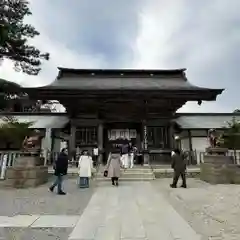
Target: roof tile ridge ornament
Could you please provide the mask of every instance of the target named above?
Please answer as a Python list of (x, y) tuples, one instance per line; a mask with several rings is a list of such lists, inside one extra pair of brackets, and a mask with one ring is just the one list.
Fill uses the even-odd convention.
[(62, 75), (62, 70), (58, 68), (59, 69), (56, 79), (54, 81), (58, 80), (62, 77), (63, 73)]
[(187, 71), (186, 67), (184, 70), (183, 68), (182, 74), (183, 80), (188, 81), (188, 79), (186, 75), (186, 69)]

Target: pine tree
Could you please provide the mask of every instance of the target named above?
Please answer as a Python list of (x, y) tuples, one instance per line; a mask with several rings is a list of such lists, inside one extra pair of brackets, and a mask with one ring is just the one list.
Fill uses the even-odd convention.
[(0, 61), (7, 59), (12, 60), (15, 64), (15, 69), (19, 71), (21, 70), (25, 73), (31, 75), (37, 75), (41, 69), (41, 65), (43, 60), (49, 60), (49, 53), (41, 53), (39, 49), (27, 43), (29, 39), (39, 35), (39, 33), (32, 25), (24, 23), (24, 17), (32, 14), (29, 8), (29, 2), (25, 0), (0, 0)]

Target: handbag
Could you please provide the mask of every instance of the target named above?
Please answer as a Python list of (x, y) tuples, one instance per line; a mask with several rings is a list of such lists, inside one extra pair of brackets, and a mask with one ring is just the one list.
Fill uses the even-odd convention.
[(107, 177), (108, 175), (108, 170), (105, 170), (103, 175), (105, 176), (103, 177)]

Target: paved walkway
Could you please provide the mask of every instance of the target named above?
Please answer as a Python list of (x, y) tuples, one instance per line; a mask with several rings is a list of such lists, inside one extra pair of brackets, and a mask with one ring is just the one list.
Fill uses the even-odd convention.
[(12, 228), (16, 227), (27, 228), (71, 228), (75, 227), (76, 224), (79, 219), (79, 215), (70, 216), (64, 215), (17, 215), (12, 217), (4, 216), (0, 216), (0, 228)]
[(225, 185), (211, 185), (196, 179), (187, 179), (189, 188), (185, 190), (180, 188), (174, 189), (169, 188), (169, 179), (162, 179), (151, 182), (155, 189), (165, 196), (168, 201), (178, 212), (197, 232), (203, 236), (203, 240), (240, 240), (240, 226), (239, 222), (240, 216), (240, 185), (231, 184)]
[(80, 215), (88, 204), (90, 200), (95, 189), (94, 187), (94, 183), (91, 183), (91, 189), (79, 189), (77, 182), (77, 178), (66, 179), (63, 183), (63, 189), (67, 192), (67, 196), (60, 196), (56, 194), (56, 188), (54, 193), (50, 192), (48, 189), (52, 182), (51, 180), (46, 184), (36, 188), (22, 189), (0, 189), (0, 216), (30, 215)]
[[(61, 240), (102, 240), (120, 240), (152, 240), (156, 239), (171, 240), (175, 239), (208, 240), (240, 240), (240, 185), (210, 185), (197, 179), (188, 179), (188, 189), (173, 189), (169, 188), (170, 179), (161, 179), (150, 182), (122, 182), (118, 188), (111, 186), (109, 182), (101, 183), (91, 182), (91, 189), (78, 189), (75, 178), (65, 180), (64, 187), (68, 194), (64, 196), (59, 196), (48, 191), (49, 183), (38, 188), (26, 189), (0, 189), (0, 239), (39, 240)], [(202, 236), (201, 239), (196, 232)]]
[(168, 240), (180, 239), (185, 240), (200, 240), (200, 236), (192, 229), (164, 198), (161, 194), (155, 190), (149, 182), (140, 182), (136, 183), (126, 183), (118, 187), (108, 186), (104, 185), (97, 189), (89, 203), (69, 237), (69, 240), (118, 240), (122, 239), (129, 240), (157, 240), (161, 239)]

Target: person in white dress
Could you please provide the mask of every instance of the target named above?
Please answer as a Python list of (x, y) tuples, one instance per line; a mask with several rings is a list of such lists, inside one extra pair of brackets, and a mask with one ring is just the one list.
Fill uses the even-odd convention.
[(121, 160), (123, 168), (127, 169), (128, 167), (129, 169), (129, 147), (128, 143), (127, 143), (123, 144), (123, 145), (121, 149)]
[(131, 142), (129, 142), (129, 152), (128, 156), (129, 166), (131, 168), (133, 168), (134, 164), (134, 149)]
[(83, 152), (79, 159), (79, 166), (78, 164), (79, 170), (79, 176), (80, 178), (79, 183), (79, 187), (82, 188), (89, 188), (89, 179), (92, 175), (92, 171), (93, 165), (92, 157), (88, 154), (88, 151), (83, 151)]

